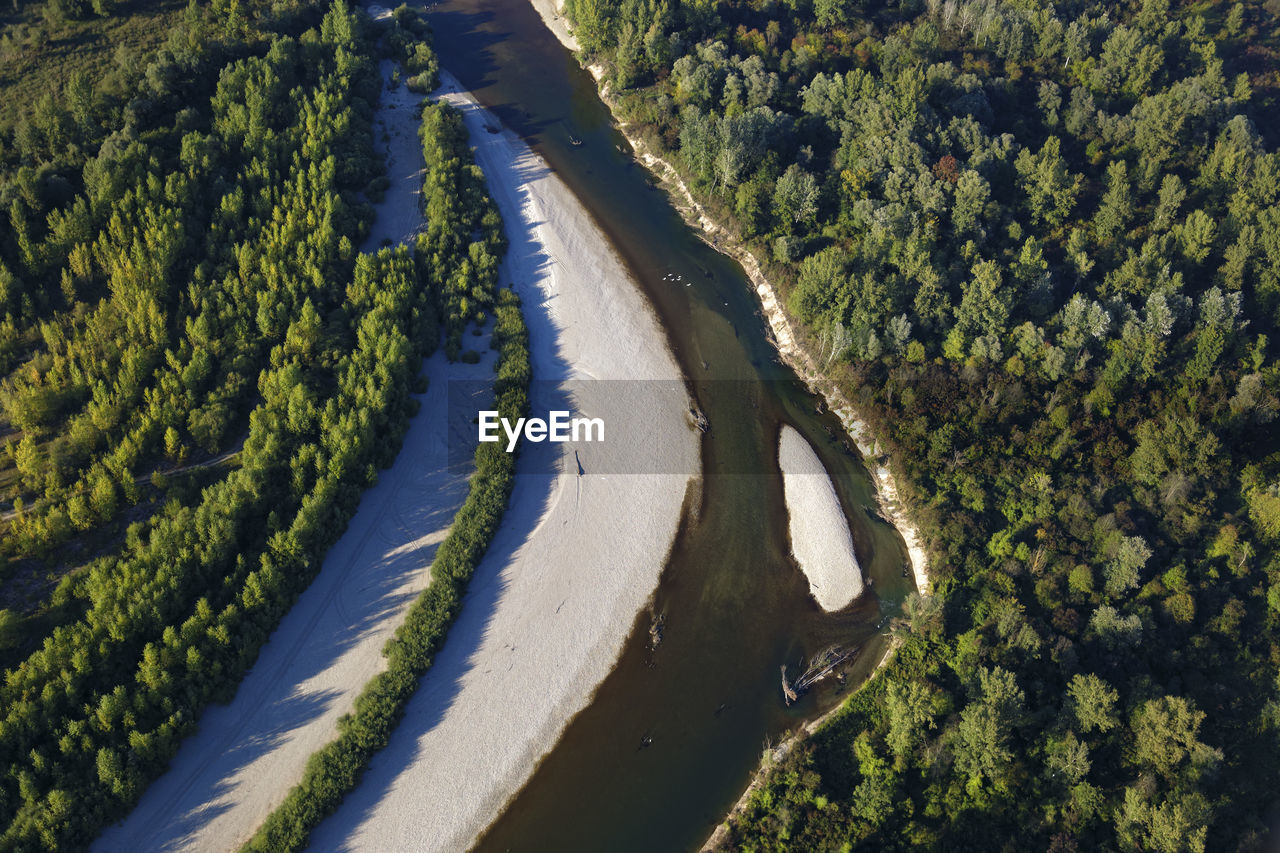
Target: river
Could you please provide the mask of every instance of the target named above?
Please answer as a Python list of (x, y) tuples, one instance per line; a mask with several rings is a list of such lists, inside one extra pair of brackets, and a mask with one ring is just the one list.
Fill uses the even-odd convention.
[[(574, 191), (604, 230), (654, 305), (699, 406), (713, 427), (703, 440), (704, 481), (700, 508), (685, 519), (655, 595), (653, 612), (663, 615), (663, 640), (655, 651), (649, 643), (650, 611), (639, 615), (617, 666), (479, 843), (478, 850), (638, 851), (685, 850), (702, 844), (747, 784), (766, 744), (833, 706), (869, 673), (886, 647), (881, 627), (914, 586), (903, 574), (904, 550), (899, 534), (874, 514), (874, 488), (840, 424), (777, 358), (754, 292), (739, 265), (701, 242), (630, 153), (588, 75), (545, 27), (527, 0), (450, 0), (429, 7), (441, 63), (535, 149)], [(806, 581), (788, 557), (786, 517), (776, 459), (777, 434), (784, 421), (808, 437), (833, 477), (870, 590), (848, 611), (824, 615), (810, 597)], [(778, 666), (798, 662), (832, 643), (855, 644), (862, 649), (845, 685), (821, 686), (793, 707), (783, 705)]]

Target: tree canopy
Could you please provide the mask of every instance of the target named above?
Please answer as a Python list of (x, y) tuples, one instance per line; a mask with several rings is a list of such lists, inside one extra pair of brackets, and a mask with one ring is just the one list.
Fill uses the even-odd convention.
[[(126, 72), (123, 92), (79, 76), (0, 141), (0, 370), (0, 401), (7, 424), (10, 471), (1, 486), (15, 508), (0, 539), (4, 595), (23, 609), (0, 609), (0, 657), (7, 665), (0, 696), (0, 849), (81, 849), (134, 803), (148, 782), (160, 774), (209, 701), (228, 698), (280, 618), (314, 575), (379, 468), (392, 462), (411, 411), (421, 361), (447, 329), (454, 350), (463, 327), (494, 311), (510, 344), (500, 402), (512, 412), (522, 403), (528, 368), (518, 307), (497, 292), (497, 259), (505, 249), (500, 223), (475, 174), (455, 117), (433, 106), (426, 145), (430, 197), (453, 195), (451, 204), (428, 206), (428, 232), (416, 246), (361, 253), (382, 168), (374, 152), (371, 119), (382, 85), (375, 61), (386, 53), (403, 64), (420, 88), (434, 88), (435, 64), (424, 23), (407, 8), (377, 28), (341, 0), (328, 6), (242, 2), (190, 8), (149, 62)], [(400, 656), (420, 668), (425, 654), (413, 642), (438, 643), (444, 629), (436, 603), (455, 608), (470, 567), (505, 505), (508, 469), (500, 468), (469, 501), (478, 517), (452, 552), (454, 577), (432, 587)], [(55, 589), (23, 593), (44, 572), (60, 578)]]
[(1274, 352), (1280, 317), (1280, 166), (1274, 4), (1135, 2), (723, 2), (572, 0), (566, 7), (586, 54), (604, 66), (619, 113), (680, 171), (704, 206), (748, 243), (809, 339), (844, 342), (828, 369), (875, 429), (927, 543), (936, 602), (912, 604), (895, 660), (835, 720), (772, 773), (731, 826), (728, 847), (747, 849), (951, 849), (1154, 850), (1257, 849), (1280, 777), (1277, 728), (1280, 609), (1280, 467), (1275, 426), (1280, 387)]

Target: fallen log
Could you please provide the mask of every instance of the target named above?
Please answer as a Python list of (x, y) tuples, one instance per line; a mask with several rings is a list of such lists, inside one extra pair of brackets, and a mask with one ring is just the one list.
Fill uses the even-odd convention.
[(858, 650), (851, 648), (844, 648), (834, 644), (811, 658), (808, 666), (793, 684), (788, 678), (785, 663), (781, 667), (781, 678), (783, 694), (787, 705), (791, 704), (816, 683), (829, 676), (839, 667), (855, 658)]

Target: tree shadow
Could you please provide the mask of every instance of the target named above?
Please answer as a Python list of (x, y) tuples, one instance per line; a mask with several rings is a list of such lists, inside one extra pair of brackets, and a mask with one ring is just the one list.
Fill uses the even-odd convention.
[[(115, 838), (116, 833), (108, 832), (93, 848), (106, 851), (130, 851), (141, 849), (160, 851), (175, 851), (190, 848), (200, 831), (215, 819), (232, 808), (232, 804), (222, 800), (235, 787), (224, 777), (208, 790), (208, 794), (180, 814), (152, 827), (152, 832), (139, 837)], [(239, 741), (221, 757), (237, 769), (276, 747), (296, 728), (323, 711), (340, 692), (335, 689), (308, 694), (291, 696), (273, 703), (267, 712), (274, 723), (256, 731), (246, 739)], [(174, 793), (175, 801), (193, 787), (187, 784)]]

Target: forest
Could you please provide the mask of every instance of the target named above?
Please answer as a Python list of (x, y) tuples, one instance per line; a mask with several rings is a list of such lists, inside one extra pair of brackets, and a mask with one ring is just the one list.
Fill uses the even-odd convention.
[[(418, 366), (444, 333), (451, 356), (459, 354), (462, 329), (496, 315), (502, 406), (520, 410), (528, 368), (518, 304), (496, 285), (497, 261), (506, 245), (456, 120), (435, 109), (424, 118), (429, 226), (414, 247), (359, 253), (383, 179), (370, 124), (381, 86), (377, 58), (396, 58), (418, 88), (434, 88), (435, 64), (424, 22), (406, 9), (377, 28), (341, 0), (330, 5), (238, 2), (188, 6), (144, 61), (95, 77), (78, 72), (0, 134), (0, 394), (6, 462), (0, 466), (0, 494), (10, 506), (0, 531), (0, 665), (0, 850), (81, 849), (132, 805), (195, 726), (207, 702), (228, 699), (273, 627), (309, 582), (379, 469), (392, 461), (421, 385)], [(406, 666), (421, 668), (444, 630), (432, 620), (451, 607), (506, 502), (510, 459), (481, 463), (457, 543), (440, 548), (449, 578), (430, 587), (396, 642)], [(397, 681), (370, 688), (404, 691), (414, 680), (393, 666)]]
[(827, 372), (873, 426), (929, 548), (932, 595), (909, 597), (892, 626), (899, 646), (890, 665), (812, 737), (766, 767), (763, 783), (729, 825), (728, 850), (1261, 850), (1280, 812), (1280, 689), (1280, 375), (1275, 356), (1280, 315), (1280, 44), (1277, 3), (1158, 0), (1119, 3), (967, 0), (569, 0), (566, 8), (586, 60), (602, 64), (615, 111), (678, 169), (703, 204), (754, 252)]

